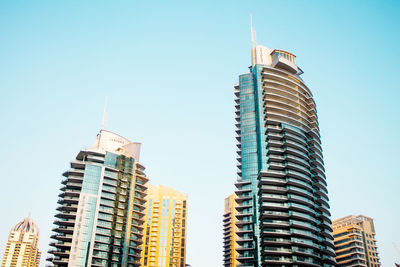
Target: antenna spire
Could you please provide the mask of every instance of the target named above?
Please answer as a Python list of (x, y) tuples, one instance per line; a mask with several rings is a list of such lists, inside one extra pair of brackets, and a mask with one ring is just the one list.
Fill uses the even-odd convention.
[(102, 130), (106, 130), (108, 116), (107, 113), (107, 108), (108, 96), (106, 96), (105, 99), (104, 109), (103, 111), (102, 126)]
[(253, 23), (252, 14), (250, 11), (250, 20), (251, 32), (252, 48), (252, 65), (253, 67), (257, 64), (256, 59), (256, 33), (253, 29)]

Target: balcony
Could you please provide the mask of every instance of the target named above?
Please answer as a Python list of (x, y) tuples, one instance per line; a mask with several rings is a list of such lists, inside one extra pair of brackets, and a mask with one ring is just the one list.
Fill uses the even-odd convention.
[(320, 264), (316, 261), (313, 260), (315, 259), (307, 258), (299, 258), (301, 257), (297, 258), (292, 262), (295, 264), (299, 264), (295, 266), (302, 265), (304, 265), (310, 267), (318, 267), (322, 265)]
[(286, 174), (285, 172), (281, 171), (271, 170), (267, 170), (269, 171), (261, 171), (259, 177), (261, 177), (262, 180), (262, 177), (272, 177), (281, 178), (285, 176)]
[(313, 216), (303, 213), (299, 212), (291, 211), (289, 213), (290, 218), (302, 220), (305, 220), (309, 222), (314, 223), (316, 222), (316, 220)]
[(262, 224), (264, 228), (265, 227), (278, 227), (287, 228), (289, 226), (289, 222), (288, 221), (276, 220), (263, 220)]
[(307, 206), (299, 204), (293, 203), (289, 203), (289, 208), (292, 210), (298, 211), (311, 214), (311, 215), (315, 214), (315, 210), (310, 208)]
[(263, 250), (265, 254), (282, 255), (288, 255), (292, 254), (292, 253), (291, 249), (287, 248), (283, 248), (277, 247), (276, 248), (272, 247), (269, 247)]
[(296, 195), (290, 194), (288, 194), (288, 199), (293, 202), (295, 202), (306, 205), (313, 207), (314, 206), (314, 202), (308, 198)]
[(285, 156), (285, 160), (288, 162), (295, 163), (301, 165), (306, 168), (308, 169), (310, 166), (309, 162), (303, 158), (292, 155), (289, 155), (289, 154)]
[(270, 161), (279, 162), (283, 162), (285, 159), (285, 157), (279, 155), (271, 154), (269, 155), (269, 159)]
[(289, 199), (287, 197), (283, 195), (269, 194), (261, 194), (260, 198), (260, 203), (262, 203), (262, 201), (272, 201), (285, 202)]
[(290, 226), (293, 227), (300, 229), (302, 229), (310, 231), (318, 232), (319, 230), (319, 229), (311, 224), (312, 223), (305, 222), (294, 220), (290, 220)]
[(261, 188), (261, 192), (264, 193), (282, 193), (286, 192), (286, 188), (284, 187), (274, 186), (270, 186), (262, 185)]
[(290, 264), (292, 263), (292, 259), (288, 257), (266, 256), (265, 258), (264, 256), (263, 266), (269, 266), (273, 265), (280, 264), (281, 266), (285, 264)]
[(284, 218), (288, 218), (289, 214), (287, 212), (271, 211), (264, 211), (261, 216), (262, 219), (266, 218), (279, 219)]
[(282, 186), (286, 184), (286, 180), (284, 178), (280, 178), (264, 177), (266, 178), (262, 177), (261, 178), (259, 182), (259, 185), (275, 185), (279, 186), (280, 185)]
[(290, 234), (291, 234), (289, 230), (277, 229), (263, 229), (262, 233), (261, 234), (262, 237), (267, 237), (265, 236), (271, 237), (275, 236), (277, 237), (286, 236), (290, 236)]
[(315, 257), (320, 258), (320, 254), (319, 254), (312, 249), (308, 248), (292, 247), (293, 254), (294, 253), (298, 255), (311, 257)]
[(263, 203), (260, 203), (260, 209), (261, 211), (268, 210), (266, 211), (275, 210), (286, 210), (288, 209), (288, 205), (285, 203), (266, 202), (265, 202), (261, 202)]
[(303, 189), (293, 186), (287, 186), (287, 190), (289, 193), (293, 193), (303, 196), (312, 198), (313, 196), (312, 192), (306, 191), (308, 190)]
[[(287, 178), (287, 184), (290, 185), (295, 186), (301, 188), (305, 190), (312, 191), (312, 185), (301, 180), (293, 178)], [(292, 172), (290, 172), (290, 175), (294, 177), (296, 176), (299, 177), (299, 175), (294, 175), (294, 173)]]
[(292, 243), (293, 243), (298, 246), (302, 246), (302, 247), (304, 246), (309, 247), (315, 249), (319, 249), (319, 246), (315, 243), (310, 240), (299, 238), (291, 238)]
[(254, 247), (247, 247), (241, 246), (237, 246), (235, 249), (238, 251), (250, 251), (254, 249)]
[(334, 257), (336, 254), (334, 249), (328, 246), (327, 246), (325, 247), (324, 247), (322, 251), (325, 252), (330, 255)]
[(264, 245), (286, 245), (291, 243), (292, 242), (288, 239), (280, 238), (273, 238), (267, 237), (262, 240), (262, 241)]

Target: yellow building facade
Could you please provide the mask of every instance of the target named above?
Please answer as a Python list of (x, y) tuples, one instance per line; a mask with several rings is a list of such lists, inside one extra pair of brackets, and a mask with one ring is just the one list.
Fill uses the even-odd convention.
[(141, 267), (153, 266), (164, 267), (185, 267), (186, 249), (187, 215), (187, 195), (168, 187), (162, 186), (149, 185), (147, 193), (147, 197), (145, 213), (145, 221), (143, 233), (143, 242), (141, 256)]
[(224, 204), (223, 227), (224, 248), (223, 252), (224, 258), (224, 267), (235, 267), (238, 265), (237, 258), (238, 254), (236, 250), (238, 247), (237, 243), (236, 228), (235, 223), (237, 222), (236, 215), (236, 207), (238, 206), (235, 200), (237, 195), (233, 194), (226, 198)]
[(21, 221), (15, 226), (11, 229), (5, 251), (2, 262), (1, 267), (10, 267), (14, 266), (25, 267), (38, 267), (40, 260), (41, 252), (38, 251), (38, 245), (40, 234), (39, 229), (35, 223), (28, 217)]
[(363, 215), (353, 216), (355, 215), (351, 215), (334, 221), (332, 226), (334, 239), (337, 266), (343, 267), (352, 266), (377, 267), (381, 266), (377, 249), (373, 219)]

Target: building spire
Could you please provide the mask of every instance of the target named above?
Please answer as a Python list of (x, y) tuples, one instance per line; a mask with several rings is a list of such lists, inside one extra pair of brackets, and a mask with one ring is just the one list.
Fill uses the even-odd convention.
[(256, 33), (253, 28), (253, 23), (252, 14), (250, 11), (250, 20), (251, 32), (252, 48), (252, 65), (253, 67), (257, 64), (256, 59)]
[(107, 124), (108, 115), (107, 114), (107, 108), (108, 96), (106, 96), (105, 99), (105, 101), (103, 113), (102, 124), (102, 128), (100, 129), (105, 130), (106, 130)]

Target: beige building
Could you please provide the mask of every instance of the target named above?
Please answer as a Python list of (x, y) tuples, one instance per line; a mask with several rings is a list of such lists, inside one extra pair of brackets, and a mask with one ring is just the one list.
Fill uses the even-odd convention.
[(5, 251), (2, 262), (1, 267), (9, 267), (13, 266), (26, 267), (37, 267), (39, 264), (41, 254), (38, 250), (38, 243), (40, 234), (39, 229), (35, 223), (28, 217), (18, 223), (16, 226), (11, 229)]
[(143, 246), (141, 254), (141, 267), (151, 266), (164, 267), (185, 267), (186, 249), (187, 215), (187, 195), (179, 192), (169, 187), (149, 185), (147, 193), (145, 215), (145, 221), (143, 233)]
[(225, 199), (224, 207), (223, 224), (223, 243), (224, 241), (223, 250), (224, 260), (223, 267), (235, 267), (238, 265), (237, 258), (238, 254), (236, 250), (238, 246), (236, 242), (237, 240), (237, 232), (235, 224), (237, 222), (236, 215), (236, 207), (238, 206), (235, 200), (237, 195), (233, 194), (226, 198)]
[(375, 230), (373, 220), (372, 218), (362, 215), (355, 216), (351, 215), (346, 217), (333, 221), (333, 226), (332, 224), (336, 256), (337, 266), (360, 266), (377, 267), (381, 266), (379, 259), (375, 237)]

